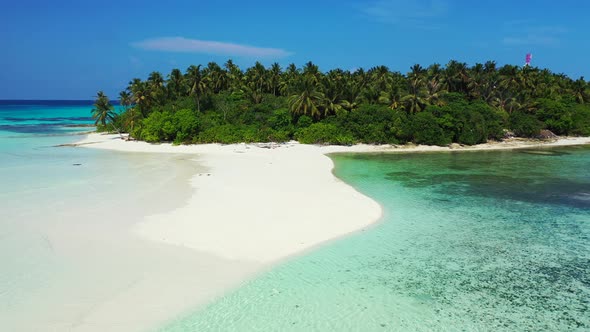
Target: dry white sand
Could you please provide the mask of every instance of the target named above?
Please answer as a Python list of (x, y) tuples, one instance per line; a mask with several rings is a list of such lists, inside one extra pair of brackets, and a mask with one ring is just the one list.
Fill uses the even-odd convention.
[[(169, 212), (153, 214), (130, 226), (131, 231), (147, 243), (135, 249), (145, 248), (156, 255), (159, 250), (169, 259), (178, 255), (178, 259), (168, 264), (168, 270), (177, 262), (179, 269), (163, 273), (148, 263), (136, 267), (146, 276), (125, 291), (86, 314), (84, 322), (90, 323), (71, 326), (73, 330), (93, 331), (106, 330), (134, 331), (158, 324), (196, 306), (203, 304), (274, 262), (322, 243), (370, 226), (381, 217), (381, 209), (378, 204), (335, 177), (331, 172), (334, 163), (325, 154), (336, 152), (394, 152), (507, 149), (590, 144), (590, 138), (565, 138), (546, 143), (522, 140), (513, 140), (470, 147), (394, 146), (357, 145), (352, 147), (303, 145), (298, 143), (274, 144), (244, 144), (222, 145), (217, 144), (178, 146), (121, 140), (117, 135), (90, 134), (78, 146), (123, 151), (163, 153), (184, 153), (196, 158), (207, 170), (194, 175), (190, 180), (193, 188), (192, 196), (183, 206)], [(157, 303), (151, 302), (150, 289), (161, 295)]]
[(78, 143), (88, 147), (126, 151), (192, 153), (208, 171), (197, 174), (190, 179), (195, 191), (186, 205), (171, 212), (149, 216), (141, 223), (136, 226), (136, 231), (145, 238), (178, 246), (187, 247), (203, 252), (230, 259), (268, 263), (276, 261), (326, 241), (369, 226), (381, 217), (380, 205), (332, 175), (333, 162), (324, 153), (337, 151), (341, 147), (322, 148), (317, 146), (292, 143), (262, 147), (254, 144), (173, 146), (169, 144), (154, 145), (143, 142), (128, 142), (120, 140), (117, 136), (92, 134), (85, 140)]

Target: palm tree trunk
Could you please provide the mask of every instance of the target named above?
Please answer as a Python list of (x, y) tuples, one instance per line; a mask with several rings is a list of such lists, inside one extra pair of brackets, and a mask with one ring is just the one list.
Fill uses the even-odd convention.
[(111, 121), (111, 125), (115, 131), (119, 134), (120, 138), (123, 139), (122, 132), (121, 134), (120, 130), (116, 127), (115, 126)]

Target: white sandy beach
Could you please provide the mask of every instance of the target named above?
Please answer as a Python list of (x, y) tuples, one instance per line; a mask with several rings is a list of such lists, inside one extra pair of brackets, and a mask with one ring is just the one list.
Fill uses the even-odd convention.
[[(99, 326), (111, 330), (131, 331), (153, 325), (204, 304), (282, 259), (302, 252), (325, 242), (371, 226), (381, 217), (381, 207), (377, 203), (336, 178), (332, 173), (333, 163), (325, 154), (339, 152), (399, 152), (464, 151), (525, 148), (590, 144), (590, 138), (563, 138), (550, 142), (540, 142), (515, 139), (499, 143), (490, 143), (471, 147), (395, 146), (358, 145), (349, 147), (304, 145), (292, 142), (283, 144), (243, 144), (223, 145), (215, 144), (178, 146), (121, 140), (118, 135), (91, 134), (76, 145), (91, 148), (138, 152), (186, 154), (206, 167), (191, 177), (192, 195), (182, 206), (171, 211), (149, 215), (140, 222), (130, 226), (129, 231), (146, 243), (153, 243), (171, 255), (177, 250), (184, 255), (189, 247), (197, 256), (177, 260), (179, 264), (194, 263), (195, 268), (185, 268), (178, 271), (185, 274), (180, 284), (166, 279), (173, 274), (157, 274), (157, 279), (146, 276), (144, 284), (105, 305), (91, 315), (97, 323), (76, 330), (90, 331)], [(155, 316), (153, 306), (145, 305), (146, 310), (135, 307), (133, 321), (125, 318), (125, 307), (151, 298), (142, 293), (159, 286), (158, 294), (167, 294), (159, 300)], [(115, 319), (124, 320), (125, 324), (109, 325), (108, 321)], [(191, 284), (192, 279), (197, 286), (189, 292), (183, 293)]]
[(104, 135), (90, 134), (86, 140), (78, 143), (86, 147), (139, 152), (162, 152), (194, 154), (201, 164), (210, 170), (195, 175), (190, 181), (195, 191), (186, 205), (168, 213), (149, 216), (134, 230), (143, 237), (148, 239), (193, 249), (228, 259), (244, 260), (265, 263), (271, 263), (331, 239), (362, 229), (377, 221), (381, 214), (381, 208), (376, 202), (358, 192), (332, 175), (333, 162), (325, 154), (331, 152), (354, 150), (365, 151), (368, 147), (359, 146), (351, 148), (314, 146), (291, 143), (265, 148), (255, 144), (220, 145), (216, 144), (181, 146), (122, 141), (115, 135)]

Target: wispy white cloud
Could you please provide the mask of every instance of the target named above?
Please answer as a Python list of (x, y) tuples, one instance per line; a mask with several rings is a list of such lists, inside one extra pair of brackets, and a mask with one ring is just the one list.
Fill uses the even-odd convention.
[(370, 18), (383, 23), (404, 24), (410, 24), (414, 26), (427, 27), (433, 27), (431, 23), (435, 19), (445, 15), (448, 10), (448, 4), (442, 0), (378, 0), (367, 5), (362, 8), (362, 12)]
[(501, 40), (504, 45), (515, 46), (547, 46), (551, 47), (559, 45), (563, 36), (568, 30), (561, 26), (539, 26), (534, 24), (534, 21), (530, 20), (521, 20), (517, 21), (512, 21), (504, 23), (504, 28), (506, 36)]
[(221, 55), (253, 57), (276, 58), (286, 57), (293, 54), (283, 49), (259, 47), (225, 42), (190, 39), (182, 37), (163, 37), (144, 40), (139, 42), (131, 43), (134, 47), (146, 50), (162, 51), (167, 52), (201, 53)]

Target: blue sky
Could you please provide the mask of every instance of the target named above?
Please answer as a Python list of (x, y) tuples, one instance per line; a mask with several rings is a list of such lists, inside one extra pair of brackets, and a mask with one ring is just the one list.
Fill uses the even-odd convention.
[(166, 74), (173, 68), (184, 70), (191, 64), (205, 64), (213, 60), (221, 64), (230, 58), (243, 68), (260, 61), (267, 66), (276, 61), (284, 67), (292, 62), (300, 66), (311, 60), (324, 71), (338, 67), (344, 69), (367, 68), (382, 64), (405, 74), (413, 64), (447, 63), (451, 58), (471, 64), (493, 60), (501, 64), (523, 64), (526, 52), (532, 52), (534, 65), (574, 77), (585, 76), (590, 79), (590, 67), (587, 62), (590, 46), (589, 2), (568, 0), (556, 1), (512, 1), (500, 0), (492, 2), (453, 0), (370, 0), (366, 1), (344, 0), (255, 1), (150, 1), (39, 1), (3, 1), (0, 8), (0, 99), (92, 99), (97, 90), (103, 90), (113, 98), (135, 77), (146, 78), (150, 72), (156, 70)]

